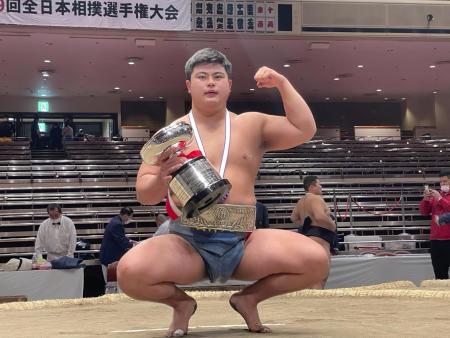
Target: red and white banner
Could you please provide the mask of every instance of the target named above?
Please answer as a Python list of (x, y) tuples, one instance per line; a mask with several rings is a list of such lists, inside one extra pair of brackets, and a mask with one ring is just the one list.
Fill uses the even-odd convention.
[(186, 31), (191, 30), (191, 1), (181, 0), (116, 0), (112, 1), (76, 0), (0, 0), (0, 24), (48, 26), (85, 27), (127, 29), (166, 30)]

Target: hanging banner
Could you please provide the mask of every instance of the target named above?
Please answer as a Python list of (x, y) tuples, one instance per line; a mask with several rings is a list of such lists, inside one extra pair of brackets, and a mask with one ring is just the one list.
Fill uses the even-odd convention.
[(166, 30), (186, 31), (191, 30), (191, 2), (184, 0), (127, 0), (105, 1), (57, 0), (0, 0), (0, 24), (48, 26), (85, 27), (127, 29)]

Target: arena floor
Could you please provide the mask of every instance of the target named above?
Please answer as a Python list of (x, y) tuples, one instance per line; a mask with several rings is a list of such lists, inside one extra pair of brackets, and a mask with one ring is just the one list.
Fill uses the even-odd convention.
[[(315, 290), (307, 290), (274, 298), (264, 302), (259, 306), (261, 318), (273, 331), (271, 337), (448, 337), (450, 328), (450, 282), (443, 281), (424, 281), (420, 287), (416, 287), (412, 282), (401, 281), (368, 287), (319, 291)], [(171, 310), (163, 305), (133, 300), (122, 294), (85, 299), (69, 300), (56, 300), (0, 304), (1, 326), (0, 337), (98, 337), (102, 336), (115, 337), (164, 337), (171, 318)], [(190, 292), (198, 300), (198, 310), (191, 320), (190, 337), (248, 337), (256, 335), (246, 331), (242, 318), (228, 306), (227, 300), (232, 292), (228, 291), (218, 292)]]

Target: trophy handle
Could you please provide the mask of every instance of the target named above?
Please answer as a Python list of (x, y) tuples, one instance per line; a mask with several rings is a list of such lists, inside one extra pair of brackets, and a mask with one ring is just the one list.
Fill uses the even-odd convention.
[(151, 165), (155, 164), (156, 157), (170, 147), (174, 147), (174, 153), (178, 153), (188, 146), (192, 143), (192, 129), (190, 125), (184, 122), (178, 122), (165, 127), (161, 129), (156, 133), (153, 136), (142, 148), (140, 152), (140, 156), (145, 163)]

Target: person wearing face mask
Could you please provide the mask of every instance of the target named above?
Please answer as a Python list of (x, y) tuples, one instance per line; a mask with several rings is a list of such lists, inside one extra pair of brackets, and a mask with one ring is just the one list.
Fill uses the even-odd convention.
[(442, 222), (445, 218), (440, 216), (450, 211), (450, 193), (449, 189), (450, 179), (449, 181), (450, 172), (440, 172), (440, 191), (432, 189), (424, 189), (423, 198), (420, 204), (419, 209), (422, 215), (426, 216), (431, 214), (432, 218), (430, 233), (430, 242), (431, 244), (430, 251), (433, 268), (436, 279), (449, 279), (450, 257), (450, 224)]
[(72, 257), (73, 259), (76, 245), (76, 230), (74, 224), (70, 218), (62, 215), (62, 208), (57, 204), (53, 203), (48, 205), (47, 210), (49, 218), (42, 222), (37, 233), (35, 244), (35, 259), (42, 259), (44, 250), (47, 254), (47, 260), (50, 261), (57, 259), (64, 256)]
[(137, 242), (129, 239), (125, 235), (124, 225), (128, 224), (132, 221), (133, 211), (132, 207), (124, 207), (120, 210), (120, 214), (112, 218), (106, 227), (104, 232), (104, 236), (101, 244), (100, 253), (100, 260), (104, 277), (106, 282), (106, 278), (108, 265), (119, 260), (130, 248), (137, 244)]

